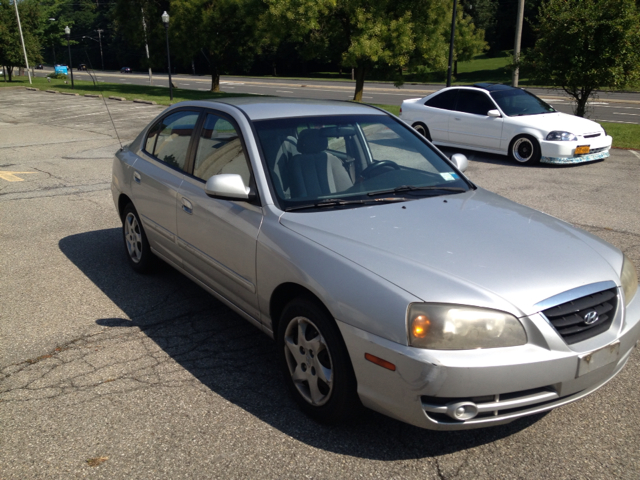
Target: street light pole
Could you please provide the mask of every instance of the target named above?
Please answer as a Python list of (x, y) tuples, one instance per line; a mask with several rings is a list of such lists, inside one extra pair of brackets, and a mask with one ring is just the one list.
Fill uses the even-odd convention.
[(72, 61), (70, 47), (70, 34), (71, 30), (67, 25), (65, 28), (65, 34), (67, 41), (68, 48), (69, 64), (70, 73), (71, 77), (72, 89), (74, 89), (74, 81), (73, 76)]
[(26, 51), (24, 39), (21, 27), (21, 25), (18, 8), (16, 0), (14, 0), (14, 4), (16, 12), (18, 26), (24, 55), (29, 82), (31, 85), (32, 83), (31, 74), (29, 70), (29, 65)]
[(166, 36), (167, 54), (168, 60), (168, 76), (169, 80), (170, 100), (173, 100), (172, 84), (171, 71), (170, 57), (169, 42), (168, 36), (169, 20), (170, 18), (166, 11), (162, 15), (162, 20), (164, 24), (165, 28)]
[(448, 68), (447, 73), (447, 82), (446, 86), (449, 87), (451, 86), (452, 72), (452, 67), (454, 47), (455, 30), (457, 10), (457, 0), (453, 0), (453, 9), (452, 20), (450, 41), (449, 56)]
[(101, 33), (105, 30), (99, 29), (95, 31), (97, 31), (99, 35), (99, 39), (100, 51), (101, 57), (102, 71), (104, 71), (104, 63), (102, 46), (101, 41)]

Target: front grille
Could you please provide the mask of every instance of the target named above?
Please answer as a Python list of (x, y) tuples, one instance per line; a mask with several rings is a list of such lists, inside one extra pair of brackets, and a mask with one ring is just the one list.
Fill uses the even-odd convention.
[(600, 133), (596, 133), (592, 134), (589, 134), (583, 135), (583, 138), (595, 138), (600, 136), (602, 134)]
[(573, 344), (593, 337), (608, 330), (615, 316), (618, 302), (617, 289), (613, 288), (596, 293), (547, 309), (542, 312), (568, 344)]

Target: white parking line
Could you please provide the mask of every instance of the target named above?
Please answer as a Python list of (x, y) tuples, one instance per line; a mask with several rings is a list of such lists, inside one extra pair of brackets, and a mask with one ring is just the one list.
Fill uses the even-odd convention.
[(640, 159), (640, 152), (633, 150), (629, 150), (631, 153)]
[(640, 114), (633, 113), (619, 112), (613, 112), (614, 115), (623, 115), (636, 116), (640, 116)]
[(276, 93), (295, 93), (292, 91), (286, 91), (280, 90), (276, 90)]

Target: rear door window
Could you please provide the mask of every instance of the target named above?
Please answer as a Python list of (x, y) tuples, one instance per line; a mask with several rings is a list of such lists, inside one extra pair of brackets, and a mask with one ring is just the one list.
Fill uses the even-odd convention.
[(455, 110), (456, 100), (458, 93), (458, 89), (454, 89), (452, 90), (448, 90), (437, 95), (431, 98), (425, 102), (425, 105), (430, 107), (448, 110)]
[(151, 129), (145, 143), (145, 151), (165, 163), (177, 169), (184, 170), (185, 168), (190, 141), (198, 119), (199, 113), (191, 111), (180, 111), (169, 115), (163, 119)]

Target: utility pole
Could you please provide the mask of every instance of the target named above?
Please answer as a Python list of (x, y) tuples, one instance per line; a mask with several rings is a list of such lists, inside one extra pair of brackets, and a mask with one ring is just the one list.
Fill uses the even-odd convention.
[(457, 0), (453, 0), (453, 7), (452, 20), (450, 40), (449, 57), (447, 75), (447, 81), (446, 86), (449, 87), (451, 86), (452, 74), (452, 67), (454, 48), (455, 31), (457, 10)]
[(101, 42), (101, 33), (105, 30), (99, 29), (95, 31), (99, 34), (99, 41), (101, 57), (102, 69), (103, 72), (104, 70), (104, 65), (103, 52)]
[(23, 50), (26, 66), (28, 76), (29, 80), (29, 83), (32, 84), (31, 74), (29, 70), (29, 65), (26, 50), (23, 34), (22, 32), (20, 19), (18, 10), (17, 1), (18, 0), (14, 0), (14, 4), (16, 12), (17, 19)]
[(144, 11), (142, 7), (141, 6), (142, 17), (143, 31), (144, 29), (145, 44), (146, 54), (149, 66), (148, 65), (149, 73), (149, 85), (153, 85), (152, 72), (152, 70), (150, 64), (150, 58), (147, 39), (147, 35), (146, 24), (144, 16)]
[[(519, 62), (520, 57), (521, 43), (522, 29), (523, 25), (524, 3), (525, 0), (519, 0), (518, 5), (517, 19), (516, 26), (516, 31), (514, 45), (514, 60), (516, 63)], [(513, 71), (512, 84), (513, 87), (518, 87), (519, 77), (519, 68), (516, 66)]]

